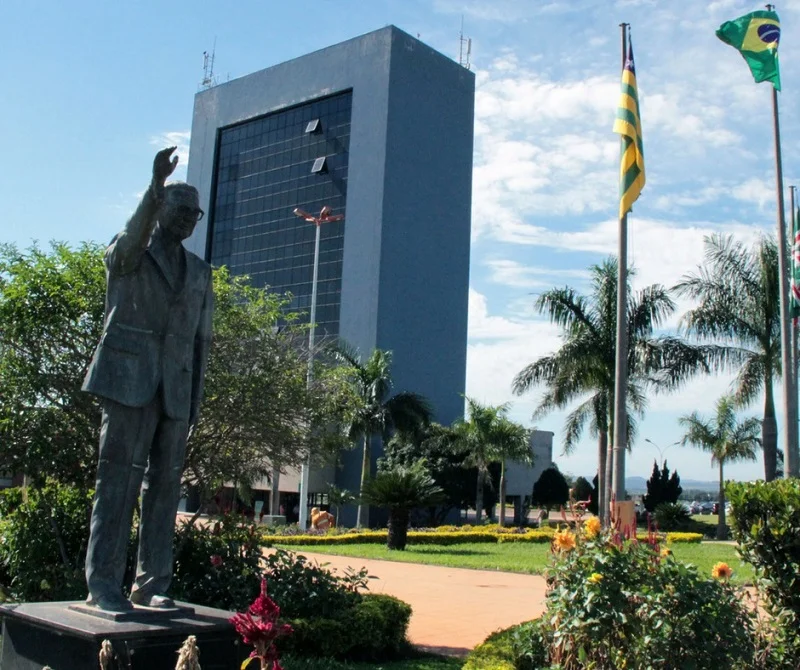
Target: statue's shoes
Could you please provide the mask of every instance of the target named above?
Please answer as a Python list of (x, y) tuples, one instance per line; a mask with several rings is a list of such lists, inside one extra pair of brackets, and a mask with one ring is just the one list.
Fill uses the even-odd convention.
[(121, 595), (110, 594), (110, 595), (89, 596), (87, 600), (87, 605), (94, 606), (105, 611), (118, 612), (123, 612), (132, 610), (134, 606), (130, 601), (126, 599)]
[(153, 608), (167, 609), (176, 607), (174, 600), (167, 596), (161, 595), (145, 596), (136, 591), (131, 594), (130, 600), (133, 604)]

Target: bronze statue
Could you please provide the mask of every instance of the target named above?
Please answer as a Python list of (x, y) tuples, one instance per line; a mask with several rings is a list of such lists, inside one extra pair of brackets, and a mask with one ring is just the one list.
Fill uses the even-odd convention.
[[(83, 390), (101, 397), (103, 406), (96, 487), (86, 565), (88, 603), (105, 610), (124, 611), (136, 605), (165, 608), (175, 606), (165, 593), (171, 581), (173, 565), (173, 535), (188, 435), (198, 418), (211, 335), (213, 304), (211, 268), (205, 261), (185, 250), (181, 242), (190, 236), (202, 214), (197, 189), (185, 183), (164, 183), (177, 165), (178, 157), (171, 158), (175, 146), (159, 151), (154, 160), (151, 184), (124, 229), (114, 237), (105, 253), (107, 285), (104, 331), (84, 381)], [(123, 596), (122, 587), (134, 505), (141, 492), (141, 510), (137, 570), (129, 601)]]

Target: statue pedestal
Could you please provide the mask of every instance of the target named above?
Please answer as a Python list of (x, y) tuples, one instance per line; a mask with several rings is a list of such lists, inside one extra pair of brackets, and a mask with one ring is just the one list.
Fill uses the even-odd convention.
[(251, 650), (244, 645), (228, 620), (233, 614), (223, 610), (179, 603), (177, 609), (167, 614), (147, 608), (138, 608), (118, 620), (80, 611), (84, 603), (68, 602), (53, 602), (0, 606), (3, 634), (0, 670), (41, 670), (47, 664), (54, 670), (99, 670), (99, 653), (103, 639), (111, 642), (115, 655), (114, 670), (174, 670), (179, 648), (189, 635), (196, 636), (203, 670), (230, 670), (238, 667)]

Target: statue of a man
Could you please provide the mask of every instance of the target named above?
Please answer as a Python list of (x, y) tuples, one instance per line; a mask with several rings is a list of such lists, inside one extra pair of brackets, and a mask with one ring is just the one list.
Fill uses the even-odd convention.
[[(197, 189), (184, 183), (164, 183), (178, 163), (174, 146), (158, 152), (154, 160), (152, 180), (134, 214), (106, 250), (107, 289), (104, 329), (82, 388), (100, 397), (103, 405), (96, 488), (86, 563), (88, 603), (109, 611), (125, 611), (135, 604), (153, 607), (171, 607), (175, 604), (164, 595), (171, 581), (173, 565), (173, 536), (188, 434), (198, 418), (212, 328), (213, 295), (211, 269), (207, 263), (184, 249), (182, 242), (191, 235), (202, 214)], [(134, 506), (141, 492), (141, 510), (137, 570), (129, 602), (123, 595), (122, 586)]]

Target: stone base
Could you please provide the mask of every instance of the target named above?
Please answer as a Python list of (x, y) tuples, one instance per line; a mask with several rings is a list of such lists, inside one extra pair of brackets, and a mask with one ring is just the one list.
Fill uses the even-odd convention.
[[(54, 670), (96, 670), (100, 668), (98, 659), (102, 641), (110, 640), (115, 654), (114, 670), (174, 670), (179, 648), (188, 635), (196, 635), (203, 670), (229, 670), (240, 667), (242, 661), (249, 655), (250, 647), (243, 644), (229, 621), (232, 612), (178, 602), (174, 612), (138, 607), (131, 612), (103, 614), (125, 616), (122, 620), (98, 616), (96, 608), (87, 607), (83, 602), (59, 602), (55, 603), (25, 603), (17, 605), (0, 606), (3, 629), (2, 655), (0, 659), (0, 670), (41, 670), (46, 664)], [(95, 610), (88, 614), (81, 609)]]
[(164, 608), (156, 608), (134, 605), (133, 609), (126, 611), (109, 611), (84, 603), (69, 604), (69, 610), (86, 615), (93, 616), (116, 622), (134, 621), (147, 622), (156, 619), (170, 619), (191, 617), (194, 613), (194, 608), (189, 606), (179, 606)]

